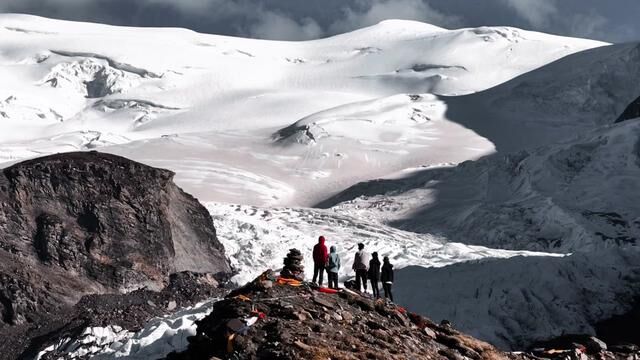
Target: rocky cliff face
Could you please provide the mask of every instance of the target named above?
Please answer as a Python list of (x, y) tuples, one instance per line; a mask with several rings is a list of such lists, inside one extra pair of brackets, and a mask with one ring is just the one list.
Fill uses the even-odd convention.
[(84, 295), (94, 293), (126, 292), (140, 288), (159, 289), (164, 287), (170, 274), (181, 271), (227, 273), (231, 270), (208, 212), (196, 199), (185, 193), (172, 182), (173, 172), (154, 168), (117, 156), (94, 152), (79, 152), (53, 155), (23, 162), (3, 170), (0, 178), (0, 325), (12, 325), (37, 321), (39, 314), (49, 313), (73, 304)]

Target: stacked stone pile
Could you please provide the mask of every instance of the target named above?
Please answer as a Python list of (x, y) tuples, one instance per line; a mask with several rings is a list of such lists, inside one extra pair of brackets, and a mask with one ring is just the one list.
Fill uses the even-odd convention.
[(294, 279), (302, 281), (304, 276), (304, 266), (302, 265), (303, 257), (302, 253), (297, 249), (294, 248), (289, 250), (289, 252), (284, 259), (284, 266), (280, 274), (284, 278)]

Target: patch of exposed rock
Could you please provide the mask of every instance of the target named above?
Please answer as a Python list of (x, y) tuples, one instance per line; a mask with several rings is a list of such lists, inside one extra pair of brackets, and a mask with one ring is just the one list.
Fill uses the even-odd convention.
[(616, 123), (621, 122), (632, 119), (635, 119), (640, 117), (640, 97), (639, 97), (630, 103), (620, 116), (616, 119)]
[(635, 300), (634, 304), (630, 310), (620, 314), (615, 315), (610, 318), (600, 322), (595, 326), (598, 336), (610, 344), (623, 347), (628, 346), (631, 344), (635, 345), (636, 349), (640, 349), (640, 331), (639, 327), (640, 321), (640, 297)]
[(173, 173), (167, 170), (155, 168), (117, 156), (95, 152), (80, 152), (53, 155), (26, 161), (4, 169), (0, 175), (0, 327), (38, 322), (46, 316), (72, 306), (85, 294), (123, 293), (143, 288), (162, 289), (168, 282), (170, 274), (185, 271), (227, 274), (231, 269), (208, 212), (196, 199), (185, 193), (172, 182)]

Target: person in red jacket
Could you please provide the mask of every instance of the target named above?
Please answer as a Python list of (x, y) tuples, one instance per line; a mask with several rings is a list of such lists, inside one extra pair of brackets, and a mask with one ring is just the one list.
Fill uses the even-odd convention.
[(319, 236), (318, 243), (314, 246), (313, 251), (314, 270), (313, 281), (315, 284), (317, 279), (320, 280), (316, 283), (320, 286), (322, 286), (323, 280), (323, 276), (326, 264), (328, 260), (328, 252), (327, 248), (325, 244), (325, 240), (324, 236)]

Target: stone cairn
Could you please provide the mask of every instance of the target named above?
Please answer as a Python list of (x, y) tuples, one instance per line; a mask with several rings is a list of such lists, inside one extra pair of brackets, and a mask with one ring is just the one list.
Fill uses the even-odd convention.
[(302, 253), (297, 249), (294, 248), (289, 250), (289, 252), (284, 259), (284, 266), (280, 274), (284, 278), (294, 279), (302, 281), (304, 278), (304, 266), (302, 265), (303, 257)]

